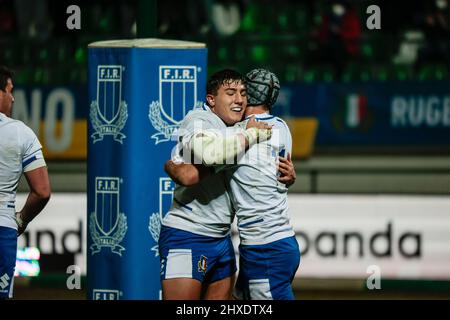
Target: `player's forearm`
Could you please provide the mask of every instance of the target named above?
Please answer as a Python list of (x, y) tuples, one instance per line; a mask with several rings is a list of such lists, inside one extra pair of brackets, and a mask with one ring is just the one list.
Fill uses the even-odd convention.
[[(17, 213), (16, 217), (19, 229), (19, 234), (21, 234), (25, 229), (28, 223), (32, 221), (42, 210), (50, 199), (51, 189), (46, 165), (24, 172), (26, 178), (30, 189), (27, 199), (24, 206), (21, 211)], [(30, 168), (28, 166), (27, 170)]]
[(204, 165), (209, 166), (233, 162), (234, 158), (240, 153), (244, 151), (246, 143), (243, 135), (234, 135), (230, 137), (223, 137), (219, 135), (217, 136), (199, 136), (193, 138), (192, 149), (196, 159), (200, 159)]
[(186, 186), (192, 186), (200, 181), (200, 173), (197, 167), (191, 164), (176, 164), (170, 160), (165, 163), (165, 168), (164, 166), (165, 171), (170, 177), (173, 181), (179, 185)]
[(192, 138), (191, 144), (191, 148), (196, 158), (201, 160), (204, 165), (209, 166), (220, 164), (233, 164), (236, 157), (243, 153), (249, 147), (258, 142), (267, 140), (267, 133), (261, 129), (251, 128), (241, 131), (243, 132), (230, 135), (224, 135), (213, 132), (205, 132), (199, 133)]
[(26, 225), (29, 223), (41, 212), (48, 202), (50, 198), (50, 192), (42, 192), (30, 191), (25, 204), (21, 211), (19, 212), (19, 216), (23, 223)]

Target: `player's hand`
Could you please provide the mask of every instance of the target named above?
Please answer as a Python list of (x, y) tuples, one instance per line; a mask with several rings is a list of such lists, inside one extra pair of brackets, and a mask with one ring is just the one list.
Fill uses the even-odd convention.
[(27, 226), (27, 223), (24, 222), (21, 216), (21, 214), (20, 212), (16, 212), (15, 217), (16, 222), (18, 226), (18, 232), (17, 230), (18, 237), (24, 232)]
[(253, 115), (247, 123), (247, 130), (246, 128), (247, 136), (247, 140), (249, 144), (249, 145), (253, 145), (254, 143), (258, 143), (269, 140), (271, 138), (272, 134), (272, 126), (265, 122), (257, 121), (256, 121), (254, 116)]
[(281, 157), (279, 157), (278, 171), (282, 174), (281, 175), (278, 179), (281, 183), (283, 183), (288, 187), (292, 185), (295, 181), (296, 179), (296, 175), (295, 168), (291, 160), (291, 155), (292, 154), (288, 153), (287, 158)]
[(268, 123), (260, 121), (256, 121), (255, 116), (252, 116), (247, 123), (246, 129), (254, 128), (259, 129), (265, 129), (270, 130), (272, 129), (272, 125), (269, 125)]

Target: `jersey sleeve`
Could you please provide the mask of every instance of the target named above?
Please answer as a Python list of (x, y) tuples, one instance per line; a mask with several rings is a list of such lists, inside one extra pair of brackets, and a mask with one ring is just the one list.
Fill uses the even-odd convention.
[[(287, 152), (288, 153), (292, 155), (292, 136), (288, 126), (286, 126), (285, 136), (286, 136), (285, 140), (286, 142), (286, 146)], [(286, 158), (287, 156), (287, 154), (286, 153)]]
[(220, 164), (234, 164), (237, 160), (235, 159), (245, 152), (246, 144), (250, 146), (260, 141), (265, 141), (270, 138), (271, 132), (265, 129), (251, 128), (245, 130), (238, 127), (234, 127), (230, 130), (221, 122), (219, 123), (218, 117), (210, 112), (198, 112), (192, 114), (185, 119), (180, 127), (178, 134), (178, 140), (180, 145), (178, 148), (179, 154), (183, 153), (182, 157), (186, 161), (191, 155), (194, 164), (202, 164), (208, 166), (214, 166)]
[(195, 134), (199, 133), (203, 130), (217, 130), (214, 129), (216, 125), (207, 112), (203, 111), (191, 111), (181, 123), (179, 128), (176, 133), (176, 137), (177, 143), (172, 151), (171, 155), (171, 159), (173, 162), (178, 164), (183, 163), (201, 163), (200, 159), (195, 161), (193, 153), (191, 149), (191, 141)]
[(292, 138), (290, 130), (288, 126), (285, 121), (277, 117), (277, 121), (280, 132), (280, 137), (282, 140), (280, 141), (280, 145), (284, 146), (283, 147), (280, 151), (280, 152), (279, 156), (286, 157), (287, 157), (288, 153), (292, 155)]
[(198, 111), (188, 115), (180, 126), (178, 136), (178, 145), (171, 159), (180, 161), (181, 157), (185, 162), (210, 166), (220, 163), (228, 163), (232, 157), (240, 152), (242, 148), (238, 140), (237, 135), (230, 135), (226, 127), (221, 128), (217, 121), (217, 116), (210, 112)]
[(189, 143), (190, 139), (197, 133), (206, 130), (217, 130), (217, 124), (213, 120), (209, 112), (197, 111), (199, 112), (194, 113), (188, 117), (181, 123), (178, 136), (180, 141), (185, 144)]
[(46, 164), (42, 151), (42, 147), (34, 132), (31, 129), (24, 125), (20, 133), (21, 137), (22, 147), (22, 166), (24, 173), (47, 165)]

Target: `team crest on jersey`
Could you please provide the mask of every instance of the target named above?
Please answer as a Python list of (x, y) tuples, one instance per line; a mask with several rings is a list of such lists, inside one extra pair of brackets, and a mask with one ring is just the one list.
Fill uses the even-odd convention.
[(197, 66), (159, 66), (159, 100), (151, 102), (149, 108), (149, 118), (152, 125), (157, 132), (151, 136), (155, 141), (156, 145), (162, 142), (169, 141), (182, 120), (189, 111), (196, 108), (201, 108), (203, 103), (197, 100)]
[(159, 212), (150, 215), (148, 229), (153, 239), (157, 244), (150, 249), (155, 252), (155, 257), (159, 255), (159, 250), (158, 243), (161, 227), (161, 223), (164, 213), (167, 212), (170, 207), (172, 200), (173, 196), (173, 192), (175, 185), (171, 179), (167, 177), (160, 177), (159, 180)]
[(123, 140), (126, 136), (121, 133), (127, 121), (128, 115), (127, 105), (122, 96), (122, 75), (124, 68), (120, 65), (99, 65), (97, 69), (97, 93), (96, 100), (92, 101), (90, 108), (90, 118), (94, 132), (91, 136), (93, 143), (103, 140), (105, 135), (112, 135), (114, 140), (122, 144)]
[(206, 257), (202, 255), (199, 260), (198, 263), (198, 272), (202, 272), (204, 274), (206, 273), (207, 267), (207, 257)]
[(91, 213), (89, 229), (93, 243), (90, 248), (93, 255), (99, 252), (104, 247), (110, 247), (111, 251), (121, 256), (125, 248), (120, 245), (128, 229), (127, 222), (127, 218), (124, 213), (120, 213), (120, 205), (119, 201), (120, 197), (119, 177), (96, 177), (95, 183), (96, 183), (95, 191), (96, 195), (95, 200), (95, 211)]

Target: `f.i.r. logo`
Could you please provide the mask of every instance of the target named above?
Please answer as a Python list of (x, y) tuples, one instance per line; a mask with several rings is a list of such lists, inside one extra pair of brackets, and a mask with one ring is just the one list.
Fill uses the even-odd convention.
[(198, 67), (194, 65), (188, 66), (161, 65), (159, 68), (159, 96), (158, 101), (152, 101), (149, 108), (149, 118), (152, 125), (158, 132), (151, 137), (156, 140), (155, 144), (170, 140), (174, 131), (178, 128), (180, 123), (188, 112), (194, 108), (201, 107), (203, 103), (197, 100), (197, 78)]
[(180, 123), (188, 111), (194, 107), (197, 100), (196, 75), (196, 66), (160, 66), (160, 77), (159, 100), (162, 107), (161, 110), (164, 115), (174, 123)]
[(94, 133), (90, 135), (93, 139), (93, 143), (103, 140), (105, 135), (109, 135), (113, 136), (114, 140), (122, 144), (123, 140), (126, 136), (121, 132), (124, 127), (128, 117), (127, 104), (123, 99), (122, 90), (122, 82), (124, 67), (120, 65), (99, 65), (97, 68), (96, 100), (92, 101), (90, 111), (90, 117), (92, 126)]
[(162, 79), (165, 80), (186, 80), (190, 79), (192, 80), (196, 78), (195, 74), (196, 68), (191, 66), (189, 67), (161, 67), (162, 75)]
[(122, 252), (126, 249), (120, 244), (124, 238), (128, 228), (126, 215), (120, 209), (120, 177), (95, 177), (95, 210), (91, 212), (88, 226), (93, 242), (90, 248), (93, 255), (100, 252), (102, 248), (109, 247), (112, 252), (122, 256)]
[(161, 177), (159, 180), (159, 212), (156, 212), (150, 215), (148, 229), (152, 237), (156, 244), (150, 249), (155, 252), (155, 257), (159, 255), (158, 243), (161, 227), (161, 222), (165, 214), (169, 209), (171, 205), (173, 196), (173, 192), (175, 187), (175, 183), (171, 179), (167, 177)]

